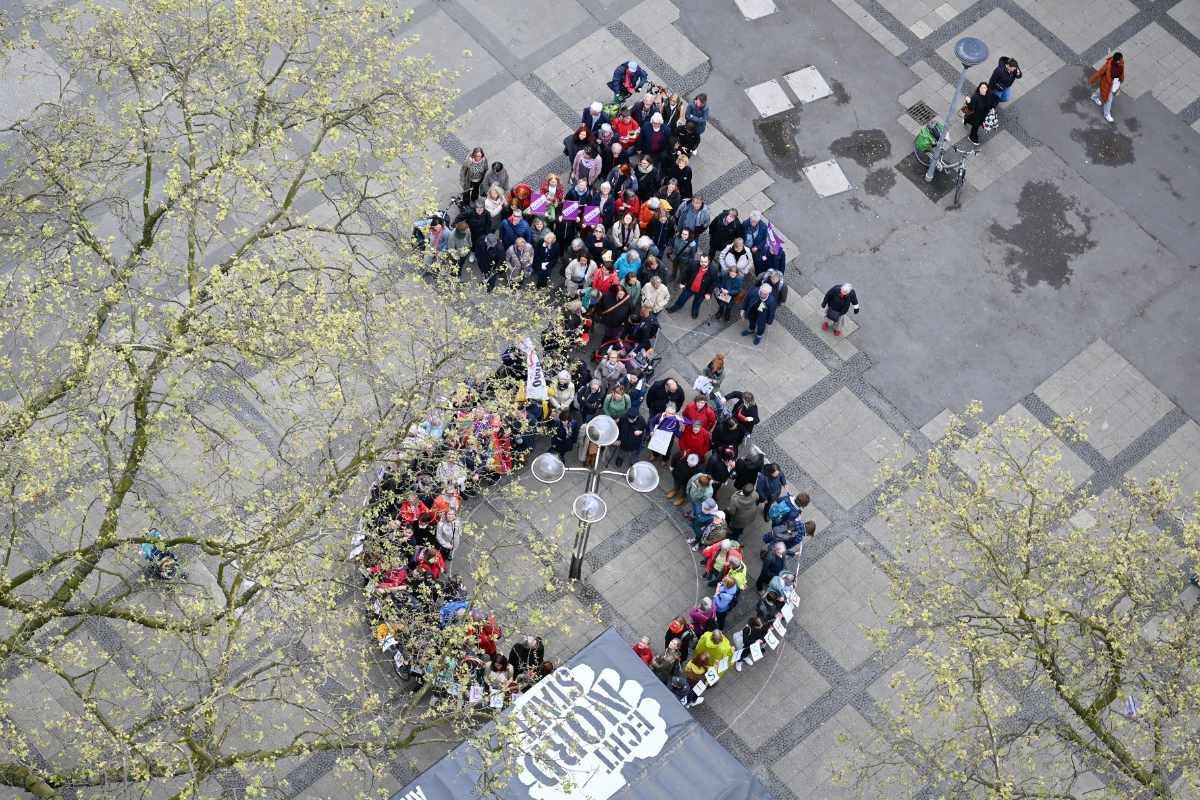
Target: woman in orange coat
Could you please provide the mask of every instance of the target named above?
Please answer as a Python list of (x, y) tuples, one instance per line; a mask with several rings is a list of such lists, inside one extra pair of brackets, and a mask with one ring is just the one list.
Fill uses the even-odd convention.
[(1123, 56), (1121, 52), (1116, 52), (1106, 60), (1104, 64), (1089, 77), (1088, 83), (1097, 87), (1092, 95), (1093, 102), (1102, 106), (1105, 119), (1110, 123), (1114, 121), (1111, 115), (1112, 102), (1115, 94), (1124, 80), (1124, 67)]

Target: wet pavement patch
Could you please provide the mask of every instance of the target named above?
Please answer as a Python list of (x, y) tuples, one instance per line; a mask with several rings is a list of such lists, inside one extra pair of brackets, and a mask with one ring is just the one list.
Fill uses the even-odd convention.
[(849, 198), (848, 203), (853, 210), (859, 213), (861, 213), (866, 210), (870, 210), (870, 207), (865, 204), (862, 200), (857, 197), (853, 196)]
[(1183, 195), (1174, 188), (1172, 178), (1163, 172), (1156, 170), (1156, 175), (1159, 181), (1164, 184), (1165, 187), (1175, 199), (1180, 200), (1184, 199)]
[(1077, 117), (1084, 120), (1094, 119), (1102, 115), (1101, 109), (1095, 105), (1091, 99), (1092, 89), (1085, 84), (1076, 84), (1071, 87), (1067, 98), (1059, 104), (1060, 111), (1066, 114), (1072, 114)]
[(875, 196), (884, 196), (895, 186), (896, 180), (896, 175), (894, 170), (890, 166), (870, 171), (864, 181), (864, 190), (869, 194)]
[(927, 167), (918, 161), (913, 152), (909, 152), (907, 156), (895, 164), (894, 168), (897, 175), (907, 178), (912, 184), (916, 188), (931, 201), (937, 203), (953, 191), (955, 187), (955, 178), (951, 173), (943, 171), (935, 172), (933, 182), (926, 183), (924, 177)]
[(830, 146), (830, 150), (834, 155), (851, 159), (864, 169), (869, 169), (875, 162), (888, 158), (891, 153), (891, 145), (886, 133), (879, 129), (855, 130), (848, 136), (837, 139)]
[(1071, 139), (1082, 144), (1089, 160), (1094, 164), (1113, 167), (1131, 164), (1135, 161), (1133, 142), (1131, 138), (1112, 128), (1102, 128), (1093, 127), (1084, 129), (1075, 129), (1071, 131)]
[(851, 96), (846, 89), (842, 82), (835, 80), (830, 80), (829, 85), (833, 92), (833, 95), (836, 105), (845, 105), (850, 102)]
[(758, 119), (754, 120), (755, 131), (766, 154), (776, 171), (785, 177), (798, 182), (802, 180), (802, 169), (808, 162), (808, 157), (801, 155), (797, 147), (795, 135), (798, 127), (800, 109), (796, 108), (791, 111), (763, 120)]
[(1048, 181), (1030, 181), (1023, 187), (1017, 203), (1018, 222), (1009, 228), (994, 221), (988, 232), (994, 240), (1007, 246), (1004, 263), (1009, 269), (1008, 277), (1014, 293), (1019, 293), (1025, 288), (1044, 283), (1055, 289), (1061, 288), (1071, 281), (1073, 259), (1097, 246), (1090, 236), (1094, 218), (1078, 208), (1075, 199), (1063, 195), (1056, 185)]
[(1126, 127), (1133, 133), (1138, 133), (1140, 130), (1141, 124), (1138, 118), (1134, 117), (1126, 117), (1125, 120)]

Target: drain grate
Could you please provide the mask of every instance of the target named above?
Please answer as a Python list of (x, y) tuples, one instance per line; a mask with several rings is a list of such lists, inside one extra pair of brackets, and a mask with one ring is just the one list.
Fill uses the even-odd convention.
[(936, 114), (932, 108), (928, 106), (925, 102), (920, 101), (907, 109), (907, 114), (919, 124), (924, 125), (935, 119)]

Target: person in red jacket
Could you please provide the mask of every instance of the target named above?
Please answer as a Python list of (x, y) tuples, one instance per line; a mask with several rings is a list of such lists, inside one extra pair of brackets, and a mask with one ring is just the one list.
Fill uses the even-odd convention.
[(717, 415), (704, 395), (697, 394), (691, 403), (684, 407), (682, 414), (688, 420), (701, 422), (703, 426), (710, 434), (714, 428), (717, 420)]
[(695, 420), (692, 425), (686, 428), (679, 434), (678, 443), (682, 457), (686, 458), (690, 454), (696, 454), (702, 463), (711, 447), (711, 436), (708, 430), (704, 428), (700, 420)]
[(648, 637), (642, 637), (638, 642), (634, 644), (632, 649), (645, 664), (649, 665), (653, 659), (654, 655)]
[(640, 126), (637, 121), (633, 119), (629, 107), (623, 107), (620, 111), (618, 116), (612, 123), (612, 127), (625, 151), (633, 151), (640, 134)]

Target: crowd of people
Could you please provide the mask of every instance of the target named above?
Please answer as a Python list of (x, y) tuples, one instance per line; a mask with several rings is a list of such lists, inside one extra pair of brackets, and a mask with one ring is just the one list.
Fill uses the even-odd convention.
[[(791, 564), (816, 526), (802, 517), (809, 496), (790, 493), (785, 474), (748, 442), (761, 417), (752, 391), (723, 389), (727, 355), (717, 352), (688, 391), (673, 378), (654, 379), (660, 315), (689, 309), (695, 319), (708, 301), (718, 323), (744, 320), (745, 334), (759, 344), (788, 295), (782, 241), (760, 212), (727, 208), (713, 215), (693, 184), (690, 160), (700, 149), (711, 111), (705, 94), (687, 100), (649, 83), (644, 68), (631, 61), (614, 69), (612, 104), (593, 103), (582, 110), (579, 126), (562, 143), (569, 170), (546, 175), (539, 185), (510, 183), (505, 167), (476, 146), (461, 166), (461, 211), (453, 220), (434, 218), (419, 240), (427, 260), (461, 271), (473, 264), (490, 293), (500, 281), (556, 293), (563, 309), (562, 336), (542, 339), (542, 361), (551, 375), (544, 398), (526, 398), (526, 360), (519, 347), (509, 348), (489, 388), (472, 387), (421, 424), (413, 446), (391, 455), (372, 489), (356, 549), (374, 598), (373, 619), (381, 646), (393, 653), (398, 671), (433, 682), (439, 691), (466, 696), (474, 683), (506, 701), (548, 670), (541, 641), (522, 637), (506, 657), (499, 648), (502, 633), (493, 615), (471, 606), (451, 570), (460, 539), (462, 496), (521, 465), (540, 439), (561, 457), (589, 463), (600, 455), (581, 430), (588, 420), (603, 413), (617, 421), (620, 438), (604, 455), (617, 466), (650, 457), (670, 471), (673, 485), (665, 496), (679, 508), (713, 593), (673, 621), (657, 654), (646, 637), (634, 646), (638, 654), (687, 705), (704, 702), (690, 687), (711, 668), (742, 667), (746, 653), (778, 616), (794, 581)], [(852, 286), (839, 283), (824, 298), (828, 318), (839, 334), (841, 315), (860, 308)], [(511, 391), (520, 411), (506, 420), (479, 401), (487, 391)], [(729, 632), (727, 618), (741, 604), (753, 577), (754, 613), (743, 627)], [(449, 631), (455, 655), (430, 651), (434, 644), (416, 631)], [(758, 548), (762, 567), (752, 577), (746, 553)], [(751, 536), (760, 517), (766, 527), (760, 537)]]

